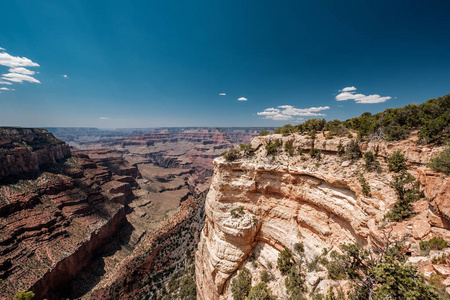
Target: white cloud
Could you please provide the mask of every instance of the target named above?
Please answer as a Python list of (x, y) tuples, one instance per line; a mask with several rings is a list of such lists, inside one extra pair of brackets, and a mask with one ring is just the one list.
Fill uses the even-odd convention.
[(65, 74), (61, 76), (64, 78), (68, 78), (68, 75)]
[(386, 101), (392, 98), (393, 97), (387, 96), (383, 97), (377, 94), (368, 95), (360, 94), (355, 94), (356, 88), (352, 86), (353, 87), (347, 87), (341, 90), (341, 93), (336, 96), (336, 100), (339, 101), (353, 100), (357, 103), (364, 104), (368, 104), (381, 103)]
[(5, 51), (7, 49), (0, 47), (0, 51)]
[(225, 96), (227, 94), (225, 93), (219, 93), (220, 96)]
[(8, 67), (39, 67), (39, 64), (36, 63), (29, 59), (25, 57), (23, 57), (13, 56), (5, 52), (4, 53), (0, 53), (0, 65), (2, 65)]
[(4, 87), (0, 87), (0, 90), (11, 90), (8, 88)]
[(352, 86), (350, 87), (345, 87), (343, 90), (342, 88), (342, 92), (346, 92), (355, 91), (356, 89), (356, 87)]
[[(297, 117), (306, 117), (325, 116), (321, 111), (330, 109), (329, 106), (318, 107), (302, 108), (296, 108), (290, 105), (282, 105), (277, 108), (267, 108), (262, 112), (258, 112), (257, 115), (262, 116), (266, 119), (279, 120), (285, 121), (289, 120), (293, 120)], [(304, 118), (297, 118), (297, 120), (301, 120)]]
[(244, 97), (241, 97), (236, 100), (240, 101), (247, 101), (248, 99)]
[(2, 75), (2, 79), (7, 80), (12, 82), (16, 82), (21, 83), (25, 81), (27, 81), (33, 83), (40, 83), (40, 81), (28, 75), (16, 73), (8, 73)]
[[(5, 84), (10, 85), (13, 83), (23, 83), (24, 81), (34, 83), (39, 83), (41, 82), (32, 76), (37, 73), (24, 67), (38, 67), (40, 65), (25, 57), (13, 56), (5, 52), (0, 52), (0, 66), (9, 67), (9, 73), (5, 73), (1, 75), (0, 84)], [(0, 50), (5, 51), (5, 49), (0, 47)]]
[(16, 73), (28, 75), (34, 75), (35, 73), (35, 71), (32, 71), (27, 69), (23, 67), (17, 67), (13, 68), (10, 68), (9, 71), (11, 73)]
[(111, 118), (105, 117), (99, 117), (100, 120), (108, 120)]

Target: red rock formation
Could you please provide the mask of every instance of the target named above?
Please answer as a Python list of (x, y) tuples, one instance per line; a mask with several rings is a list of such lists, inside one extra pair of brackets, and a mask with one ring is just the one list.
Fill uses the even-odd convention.
[(68, 145), (64, 142), (57, 139), (50, 133), (44, 129), (10, 128), (0, 128), (0, 179), (25, 173), (39, 171), (40, 167), (45, 165), (54, 163), (59, 160), (70, 157), (70, 150)]
[[(3, 280), (0, 295), (0, 299), (8, 299), (19, 290), (34, 290), (37, 299), (58, 299), (64, 295), (63, 287), (84, 267), (88, 265), (96, 250), (115, 234), (125, 220), (125, 210), (123, 204), (133, 196), (129, 182), (118, 181), (128, 176), (115, 175), (107, 166), (102, 166), (89, 159), (86, 155), (72, 156), (68, 145), (58, 140), (45, 130), (0, 128), (0, 155), (2, 159), (0, 168), (4, 183), (0, 184), (0, 276)], [(123, 199), (117, 200), (117, 195), (122, 195)]]

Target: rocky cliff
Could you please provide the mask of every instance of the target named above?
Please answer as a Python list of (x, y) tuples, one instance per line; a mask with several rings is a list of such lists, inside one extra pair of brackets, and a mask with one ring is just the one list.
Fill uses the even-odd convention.
[[(201, 229), (204, 224), (204, 204), (207, 190), (195, 197), (191, 197), (182, 203), (178, 208), (176, 214), (162, 223), (156, 233), (140, 245), (128, 259), (124, 261), (112, 277), (106, 282), (104, 286), (91, 294), (90, 299), (161, 299), (167, 293), (164, 286), (175, 276), (184, 275), (189, 277), (193, 264), (193, 253), (199, 240)], [(171, 299), (185, 299), (179, 296)]]
[(131, 175), (137, 175), (137, 168), (130, 172), (129, 167), (121, 168), (117, 162), (106, 165), (97, 164), (86, 155), (72, 156), (69, 146), (42, 129), (0, 128), (0, 169), (3, 180), (0, 184), (0, 276), (1, 280), (0, 299), (9, 299), (19, 290), (32, 290), (36, 295), (36, 299), (54, 299), (65, 298), (68, 291), (67, 285), (84, 267), (88, 266), (98, 249), (113, 237), (125, 221), (125, 203), (134, 197), (131, 187), (133, 181)]
[(54, 163), (59, 160), (70, 157), (70, 150), (68, 145), (64, 142), (57, 139), (45, 129), (14, 128), (0, 128), (0, 180), (10, 176), (15, 176), (26, 173), (39, 171), (42, 166)]
[[(369, 172), (364, 169), (362, 158), (350, 159), (338, 156), (340, 149), (349, 147), (351, 140), (347, 138), (315, 139), (295, 134), (290, 136), (274, 135), (253, 138), (251, 145), (255, 155), (229, 162), (222, 157), (214, 159), (214, 174), (205, 205), (206, 219), (196, 254), (196, 279), (198, 299), (231, 299), (230, 285), (238, 270), (246, 267), (251, 271), (253, 285), (259, 282), (263, 271), (268, 271), (272, 278), (268, 284), (278, 299), (287, 299), (284, 277), (276, 267), (279, 254), (284, 248), (294, 249), (296, 243), (304, 244), (306, 263), (312, 263), (324, 249), (339, 249), (340, 244), (357, 242), (368, 248), (386, 243), (386, 233), (391, 239), (402, 240), (407, 247), (410, 262), (416, 263), (428, 278), (434, 273), (440, 273), (445, 279), (450, 273), (432, 264), (430, 257), (423, 256), (419, 248), (419, 242), (438, 236), (450, 241), (449, 211), (450, 179), (427, 168), (426, 164), (433, 155), (443, 149), (416, 145), (411, 140), (395, 143), (369, 142), (358, 144), (363, 152), (372, 151), (380, 164), (381, 172)], [(397, 150), (404, 154), (409, 172), (416, 177), (425, 198), (413, 204), (415, 216), (402, 222), (386, 222), (384, 217), (398, 199), (391, 185), (395, 173), (387, 171), (388, 158)], [(306, 273), (308, 292), (326, 293), (328, 286), (337, 284), (327, 278), (326, 271)], [(265, 146), (276, 141), (280, 142), (275, 154), (268, 154)], [(370, 187), (370, 193), (365, 193), (360, 182), (362, 176)], [(320, 153), (320, 160), (312, 158), (309, 154), (312, 148)], [(447, 249), (430, 255), (439, 256)]]

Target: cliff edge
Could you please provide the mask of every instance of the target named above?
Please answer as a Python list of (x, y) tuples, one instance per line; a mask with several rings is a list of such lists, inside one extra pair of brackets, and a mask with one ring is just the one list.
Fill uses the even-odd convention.
[[(387, 235), (392, 239), (403, 241), (407, 248), (408, 260), (419, 267), (419, 271), (429, 277), (434, 273), (442, 273), (433, 267), (430, 256), (425, 256), (421, 253), (419, 243), (437, 235), (450, 242), (450, 221), (448, 207), (450, 191), (450, 179), (425, 167), (432, 156), (441, 151), (443, 147), (418, 146), (410, 140), (395, 143), (383, 142), (363, 142), (357, 146), (362, 153), (371, 151), (380, 164), (378, 173), (365, 170), (363, 158), (350, 158), (341, 154), (354, 143), (351, 138), (313, 139), (305, 135), (293, 134), (286, 136), (275, 134), (252, 139), (250, 153), (233, 161), (228, 161), (222, 157), (215, 159), (212, 183), (205, 204), (206, 219), (196, 254), (196, 279), (198, 299), (231, 299), (231, 283), (240, 269), (246, 268), (250, 270), (253, 285), (260, 282), (262, 272), (269, 272), (271, 280), (267, 284), (278, 299), (286, 299), (285, 277), (276, 267), (279, 254), (284, 248), (293, 249), (296, 244), (303, 244), (306, 263), (311, 265), (323, 252), (323, 248), (339, 250), (340, 244), (357, 242), (367, 249), (385, 244)], [(399, 222), (387, 222), (385, 217), (395, 204), (398, 197), (391, 185), (396, 175), (387, 168), (388, 160), (396, 150), (405, 156), (408, 172), (414, 176), (425, 197), (413, 204), (413, 217)], [(325, 270), (307, 271), (306, 276), (308, 293), (326, 293), (329, 286), (338, 284), (329, 279)], [(370, 192), (364, 191), (361, 177), (370, 188)], [(449, 249), (429, 254), (438, 256)]]

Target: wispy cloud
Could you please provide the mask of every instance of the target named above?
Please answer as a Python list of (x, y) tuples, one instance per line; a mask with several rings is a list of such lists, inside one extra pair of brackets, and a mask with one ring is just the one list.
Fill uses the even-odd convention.
[(108, 120), (111, 118), (105, 117), (99, 117), (100, 120)]
[(336, 100), (339, 101), (353, 100), (357, 103), (364, 104), (368, 104), (381, 103), (386, 101), (392, 98), (391, 96), (385, 96), (383, 97), (377, 94), (366, 95), (362, 94), (356, 94), (356, 89), (353, 85), (352, 87), (345, 87), (344, 89), (340, 90), (340, 93), (336, 96)]
[(346, 88), (342, 89), (342, 92), (349, 92), (357, 90), (356, 89), (356, 87), (352, 86), (350, 87), (344, 87)]
[(29, 70), (23, 67), (16, 67), (14, 68), (10, 68), (9, 71), (11, 73), (16, 73), (28, 75), (34, 75), (35, 73), (35, 71)]
[(11, 90), (8, 88), (4, 87), (0, 87), (0, 90)]
[(27, 81), (33, 83), (40, 83), (40, 81), (31, 76), (23, 74), (15, 73), (5, 73), (7, 74), (3, 74), (2, 77), (4, 80), (8, 80), (12, 82), (22, 83), (25, 81)]
[(4, 53), (0, 53), (0, 65), (1, 65), (9, 67), (39, 67), (39, 64), (36, 63), (29, 59), (25, 57), (23, 57), (13, 56), (5, 52)]
[(5, 51), (7, 49), (0, 47), (0, 51)]
[(68, 75), (65, 74), (60, 76), (64, 77), (62, 78), (68, 78)]
[(262, 112), (258, 112), (257, 115), (261, 116), (265, 119), (279, 120), (282, 121), (295, 120), (293, 119), (301, 120), (302, 118), (297, 117), (313, 117), (324, 116), (326, 115), (320, 112), (331, 108), (328, 106), (319, 107), (301, 108), (296, 108), (290, 105), (282, 105), (275, 108), (267, 108)]
[[(40, 83), (40, 81), (33, 77), (37, 73), (24, 67), (38, 67), (40, 65), (25, 57), (13, 56), (6, 52), (1, 52), (0, 53), (0, 66), (9, 67), (9, 73), (5, 73), (1, 75), (0, 84), (10, 85), (13, 83), (20, 83), (27, 82), (36, 83)], [(5, 49), (0, 47), (0, 51), (5, 51)]]
[(247, 101), (248, 99), (244, 97), (241, 97), (236, 100), (240, 101)]
[(220, 96), (225, 96), (227, 94), (225, 93), (219, 93)]

